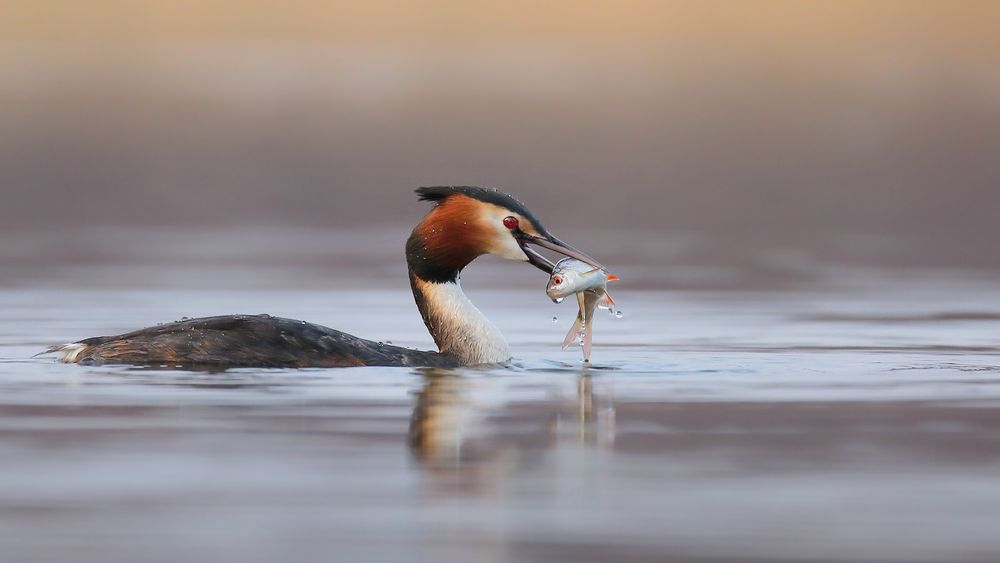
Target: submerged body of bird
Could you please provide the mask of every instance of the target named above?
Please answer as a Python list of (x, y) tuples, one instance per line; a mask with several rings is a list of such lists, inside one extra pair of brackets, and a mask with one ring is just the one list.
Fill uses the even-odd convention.
[(575, 294), (578, 300), (579, 310), (575, 321), (564, 339), (562, 346), (564, 350), (576, 340), (581, 344), (585, 361), (589, 361), (592, 345), (594, 314), (597, 308), (612, 309), (615, 302), (607, 292), (607, 282), (619, 279), (616, 275), (609, 275), (606, 270), (572, 258), (566, 258), (556, 263), (547, 285), (546, 293), (554, 302), (559, 303), (569, 296)]

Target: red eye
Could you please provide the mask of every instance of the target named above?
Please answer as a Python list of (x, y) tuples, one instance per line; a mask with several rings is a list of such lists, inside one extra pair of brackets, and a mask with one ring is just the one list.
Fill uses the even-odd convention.
[(552, 281), (555, 285), (559, 285), (562, 284), (563, 280), (564, 279), (560, 276), (555, 276)]
[(518, 227), (518, 219), (512, 216), (507, 216), (502, 221), (504, 226), (512, 231)]

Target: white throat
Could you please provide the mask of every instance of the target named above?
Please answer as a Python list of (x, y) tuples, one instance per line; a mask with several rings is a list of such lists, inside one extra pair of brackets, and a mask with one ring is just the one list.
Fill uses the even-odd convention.
[(457, 279), (454, 283), (418, 283), (426, 306), (426, 323), (439, 348), (440, 352), (454, 355), (469, 365), (507, 362), (511, 357), (509, 347), (503, 335), (465, 295)]

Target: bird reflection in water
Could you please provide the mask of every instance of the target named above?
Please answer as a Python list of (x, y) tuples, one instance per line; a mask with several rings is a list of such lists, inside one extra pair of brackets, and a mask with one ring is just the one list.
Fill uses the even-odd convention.
[(409, 444), (415, 459), (432, 474), (457, 480), (448, 485), (464, 484), (472, 487), (493, 476), (530, 465), (548, 450), (567, 447), (613, 448), (615, 433), (615, 414), (610, 382), (606, 379), (595, 380), (587, 371), (576, 376), (574, 396), (566, 398), (565, 379), (553, 379), (553, 387), (544, 399), (514, 400), (510, 381), (503, 378), (470, 377), (457, 370), (434, 368), (418, 369), (424, 380), (424, 386), (417, 394), (409, 429)]

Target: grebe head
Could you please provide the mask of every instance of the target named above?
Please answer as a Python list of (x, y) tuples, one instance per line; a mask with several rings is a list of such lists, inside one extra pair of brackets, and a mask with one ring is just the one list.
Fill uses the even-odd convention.
[[(553, 263), (539, 253), (533, 246), (545, 248), (603, 269), (602, 265), (586, 254), (561, 241), (545, 229), (537, 218), (519, 201), (510, 195), (494, 189), (465, 186), (425, 187), (415, 190), (421, 200), (434, 202), (435, 206), (414, 230), (406, 249), (411, 268), (428, 270), (432, 268), (438, 270), (438, 276), (451, 277), (479, 255), (490, 254), (513, 260), (525, 261), (548, 273), (552, 273)], [(417, 272), (423, 279), (433, 279), (434, 272)]]

